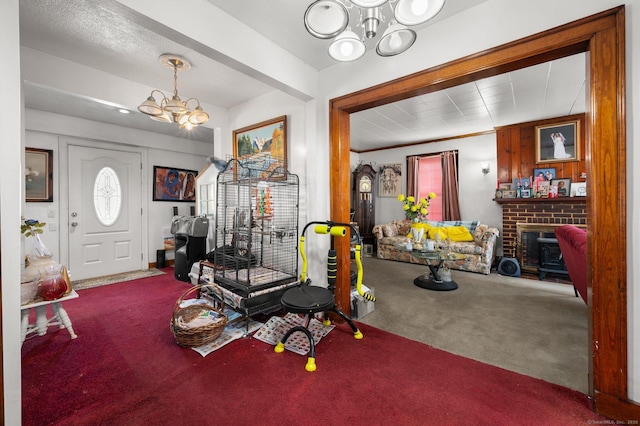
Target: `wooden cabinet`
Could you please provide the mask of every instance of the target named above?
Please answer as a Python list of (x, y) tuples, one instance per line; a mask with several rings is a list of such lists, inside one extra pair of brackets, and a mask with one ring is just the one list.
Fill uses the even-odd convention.
[(375, 222), (375, 178), (376, 172), (370, 164), (364, 164), (358, 166), (352, 173), (352, 191), (351, 204), (353, 212), (353, 219), (358, 225), (360, 234), (364, 243), (374, 245), (375, 241), (375, 237), (372, 232)]

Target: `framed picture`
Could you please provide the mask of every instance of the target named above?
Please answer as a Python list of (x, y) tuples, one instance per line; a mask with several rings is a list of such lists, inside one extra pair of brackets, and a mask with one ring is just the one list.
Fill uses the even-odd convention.
[(552, 186), (557, 186), (557, 195), (560, 197), (565, 197), (570, 196), (571, 180), (570, 178), (563, 178), (559, 179), (554, 179), (550, 182)]
[(380, 165), (378, 179), (378, 193), (379, 197), (397, 197), (401, 190), (401, 175), (402, 165), (399, 163), (395, 164), (386, 164)]
[(514, 179), (513, 183), (513, 187), (516, 191), (519, 187), (522, 190), (530, 190), (531, 188), (531, 179), (528, 177), (524, 178), (518, 178)]
[(196, 182), (197, 171), (174, 168), (170, 167), (154, 166), (153, 177), (153, 201), (191, 202), (195, 202)]
[(580, 159), (579, 154), (580, 141), (579, 134), (579, 120), (543, 126), (536, 126), (535, 131), (536, 159), (536, 163), (577, 161)]
[(556, 168), (535, 168), (534, 171), (532, 187), (538, 182), (545, 181), (550, 181), (556, 178)]
[(586, 188), (586, 182), (576, 182), (571, 184), (570, 192), (570, 196), (573, 197), (583, 197), (587, 195)]
[(512, 184), (510, 183), (500, 183), (499, 186), (499, 190), (502, 191), (507, 191), (512, 190)]
[(243, 164), (249, 167), (261, 167), (264, 171), (275, 163), (280, 163), (286, 170), (287, 164), (287, 117), (285, 115), (233, 131), (233, 156)]
[(531, 189), (522, 189), (521, 192), (521, 198), (531, 198)]
[(53, 151), (51, 150), (32, 148), (25, 148), (25, 196), (26, 202), (53, 202)]
[(542, 181), (536, 183), (536, 192), (537, 196), (544, 198), (548, 198), (550, 189), (550, 181)]

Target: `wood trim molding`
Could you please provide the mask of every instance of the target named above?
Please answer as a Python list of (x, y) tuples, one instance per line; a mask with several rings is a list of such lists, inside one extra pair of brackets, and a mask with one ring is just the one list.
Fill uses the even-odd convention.
[[(606, 416), (621, 420), (630, 413), (635, 413), (636, 404), (628, 403), (627, 326), (626, 226), (626, 142), (624, 5), (522, 39), (401, 78), (331, 100), (329, 107), (331, 183), (331, 220), (344, 222), (349, 218), (349, 114), (415, 96), (586, 51), (589, 81), (586, 141), (587, 172), (589, 177), (587, 206), (588, 218), (588, 279), (593, 292), (589, 302), (589, 315), (591, 396), (595, 398), (595, 408), (603, 407), (598, 400), (606, 401)], [(350, 283), (349, 268), (340, 264), (337, 288), (340, 294), (336, 301), (341, 310), (349, 312), (348, 294)], [(337, 245), (338, 259), (349, 259), (349, 248), (347, 243)]]

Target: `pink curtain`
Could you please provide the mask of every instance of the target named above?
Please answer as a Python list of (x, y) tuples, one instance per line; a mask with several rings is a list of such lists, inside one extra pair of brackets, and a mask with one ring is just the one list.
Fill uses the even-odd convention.
[(461, 220), (459, 201), (458, 172), (457, 169), (457, 151), (449, 151), (441, 153), (443, 182), (442, 184), (443, 196), (443, 220)]

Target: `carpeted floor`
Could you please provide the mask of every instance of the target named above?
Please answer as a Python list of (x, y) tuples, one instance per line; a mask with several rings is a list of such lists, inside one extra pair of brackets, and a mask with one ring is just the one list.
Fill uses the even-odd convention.
[(486, 275), (452, 270), (452, 276), (459, 286), (457, 290), (446, 292), (425, 290), (414, 285), (413, 279), (427, 270), (424, 266), (373, 258), (364, 258), (364, 284), (375, 288), (376, 302), (374, 311), (360, 320), (365, 323), (446, 351), (553, 383), (559, 384), (588, 394), (588, 310), (582, 299), (575, 296), (572, 285), (502, 276), (496, 273)]
[(586, 396), (570, 389), (452, 354), (361, 323), (363, 340), (355, 340), (346, 324), (339, 324), (317, 346), (317, 372), (309, 373), (304, 370), (305, 358), (292, 352), (274, 353), (272, 346), (252, 338), (236, 340), (204, 358), (190, 349), (177, 346), (168, 326), (176, 299), (190, 286), (168, 274), (83, 290), (78, 298), (64, 303), (79, 337), (71, 341), (65, 330), (51, 330), (48, 334), (25, 341), (22, 350), (23, 425), (189, 425), (210, 424), (241, 425), (255, 424), (268, 425), (426, 425), (581, 425), (607, 421), (591, 411)]
[(152, 268), (151, 269), (134, 271), (123, 273), (81, 280), (72, 281), (72, 286), (74, 290), (79, 290), (127, 281), (154, 276), (161, 275), (166, 273), (158, 269)]

